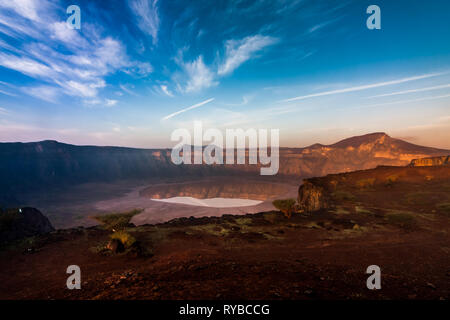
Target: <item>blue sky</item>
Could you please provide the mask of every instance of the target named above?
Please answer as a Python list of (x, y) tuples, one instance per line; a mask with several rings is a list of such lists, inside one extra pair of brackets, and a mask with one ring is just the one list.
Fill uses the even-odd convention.
[[(379, 131), (420, 144), (450, 148), (450, 23), (450, 2), (443, 0), (426, 1), (300, 0), (209, 1), (166, 0), (90, 1), (0, 0), (0, 141), (32, 141), (51, 139), (70, 143), (143, 147), (171, 147), (170, 134), (176, 128), (192, 128), (193, 120), (202, 120), (205, 128), (279, 128), (281, 146), (305, 146), (316, 142), (330, 143), (349, 136)], [(368, 30), (366, 9), (371, 3), (381, 7), (381, 30)], [(66, 8), (73, 3), (81, 8), (81, 30), (68, 29)]]

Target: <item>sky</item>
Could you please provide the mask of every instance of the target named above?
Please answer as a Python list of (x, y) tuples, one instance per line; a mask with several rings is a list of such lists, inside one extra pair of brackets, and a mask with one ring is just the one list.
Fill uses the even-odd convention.
[[(100, 1), (0, 0), (0, 142), (53, 140), (80, 145), (110, 145), (148, 148), (171, 147), (177, 143), (170, 141), (171, 132), (179, 128), (193, 129), (193, 121), (202, 121), (204, 128), (280, 129), (280, 146), (301, 147), (316, 143), (329, 144), (350, 136), (381, 131), (413, 143), (450, 149), (450, 2), (446, 0), (369, 0), (228, 0), (121, 0)], [(381, 29), (369, 30), (366, 25), (368, 5), (378, 5), (381, 11)], [(65, 10), (71, 5), (79, 5), (81, 16), (80, 29), (70, 29), (66, 21), (70, 15)]]

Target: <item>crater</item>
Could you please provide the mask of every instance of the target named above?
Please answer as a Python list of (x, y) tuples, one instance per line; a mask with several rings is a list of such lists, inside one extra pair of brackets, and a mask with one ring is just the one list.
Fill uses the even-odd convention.
[(285, 184), (262, 181), (252, 181), (240, 179), (229, 179), (225, 180), (221, 179), (219, 180), (207, 180), (176, 183), (170, 183), (154, 185), (148, 187), (140, 191), (140, 195), (155, 200), (159, 200), (175, 198), (217, 199), (213, 201), (208, 201), (198, 202), (200, 205), (206, 203), (214, 204), (224, 200), (222, 199), (249, 200), (256, 200), (263, 201), (276, 199), (280, 196), (289, 192), (289, 187)]

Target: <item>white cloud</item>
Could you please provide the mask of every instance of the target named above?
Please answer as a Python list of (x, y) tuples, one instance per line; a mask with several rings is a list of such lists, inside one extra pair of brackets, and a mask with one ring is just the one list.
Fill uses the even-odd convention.
[(15, 94), (11, 93), (7, 91), (5, 91), (1, 89), (0, 90), (0, 94), (2, 94), (10, 96), (18, 96)]
[(153, 68), (151, 64), (146, 62), (138, 62), (129, 68), (123, 71), (126, 73), (140, 78), (148, 76), (149, 74), (153, 72)]
[[(120, 71), (124, 72), (132, 76), (142, 77), (146, 76), (154, 70), (149, 62), (133, 61), (127, 56), (125, 46), (118, 40), (108, 36), (102, 36), (97, 27), (87, 22), (83, 22), (83, 31), (68, 29), (65, 20), (65, 16), (58, 14), (59, 7), (44, 0), (0, 0), (0, 33), (5, 33), (19, 40), (22, 45), (17, 46), (17, 42), (10, 42), (8, 38), (0, 40), (0, 66), (11, 69), (43, 82), (34, 86), (29, 91), (25, 88), (15, 87), (17, 91), (26, 92), (32, 96), (47, 101), (54, 101), (55, 96), (51, 84), (60, 87), (60, 93), (83, 98), (95, 98), (101, 94), (100, 88), (105, 87), (105, 77)], [(45, 95), (35, 94), (35, 88), (44, 87), (48, 89)], [(27, 36), (27, 41), (22, 40)]]
[[(137, 96), (137, 94), (133, 91), (130, 89), (129, 89), (127, 85), (124, 85), (120, 84), (119, 86), (121, 90), (129, 94), (130, 95)], [(132, 85), (129, 86), (133, 89), (135, 87)]]
[(34, 60), (28, 58), (22, 57), (1, 53), (0, 54), (0, 65), (7, 68), (15, 70), (30, 76), (34, 76), (51, 77), (55, 74), (52, 69), (45, 65)]
[[(0, 7), (1, 7), (15, 11), (18, 14), (26, 18), (34, 21), (38, 21), (39, 19), (38, 9), (41, 8), (37, 0), (0, 0)], [(42, 5), (44, 5), (46, 1), (41, 1)]]
[(104, 100), (106, 101), (106, 104), (104, 104), (108, 107), (111, 107), (116, 105), (118, 102), (117, 100), (109, 99)]
[(43, 86), (31, 87), (27, 87), (23, 88), (23, 91), (29, 95), (49, 102), (56, 103), (58, 98), (60, 89), (56, 88), (58, 87), (47, 86)]
[(252, 54), (256, 53), (265, 47), (274, 44), (276, 41), (276, 39), (268, 36), (254, 35), (255, 36), (250, 36), (240, 40), (230, 40), (226, 41), (225, 46), (225, 60), (221, 66), (220, 64), (218, 71), (218, 75), (225, 75), (231, 73), (243, 63), (251, 58)]
[(95, 106), (100, 105), (106, 107), (111, 107), (115, 106), (118, 102), (118, 100), (108, 99), (109, 98), (104, 99), (94, 98), (95, 99), (85, 100), (84, 99), (84, 104), (90, 106)]
[(160, 22), (157, 4), (159, 0), (129, 0), (129, 6), (138, 20), (138, 25), (141, 30), (145, 33), (151, 36), (155, 45), (157, 43), (159, 26)]
[(183, 66), (188, 77), (187, 83), (184, 89), (185, 93), (197, 92), (203, 89), (208, 88), (212, 86), (217, 85), (217, 83), (214, 79), (214, 73), (204, 64), (202, 55), (197, 58), (197, 59), (189, 63), (185, 63)]
[(160, 88), (163, 93), (170, 97), (173, 97), (174, 96), (170, 90), (168, 89), (167, 85), (160, 85)]
[(51, 38), (54, 39), (62, 41), (66, 43), (75, 42), (76, 38), (80, 38), (79, 33), (76, 29), (71, 29), (67, 27), (67, 23), (64, 21), (60, 21), (50, 24), (49, 26), (51, 33)]
[(61, 84), (61, 86), (65, 88), (67, 94), (76, 96), (87, 97), (93, 97), (97, 96), (98, 88), (102, 88), (105, 87), (105, 82), (102, 80), (96, 83), (83, 83), (71, 80)]

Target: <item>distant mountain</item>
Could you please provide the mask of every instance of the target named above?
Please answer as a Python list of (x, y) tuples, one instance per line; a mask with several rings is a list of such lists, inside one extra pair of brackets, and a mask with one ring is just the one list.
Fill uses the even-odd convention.
[[(218, 175), (248, 175), (259, 176), (259, 165), (174, 165), (170, 158), (171, 149), (141, 149), (118, 147), (78, 146), (51, 141), (42, 141), (29, 143), (0, 143), (0, 194), (4, 198), (11, 194), (20, 200), (19, 193), (23, 191), (90, 182), (110, 182), (120, 180), (147, 179), (154, 177), (202, 177)], [(304, 148), (280, 148), (280, 166), (278, 177), (289, 177), (302, 178), (356, 170), (373, 168), (379, 165), (406, 165), (414, 159), (438, 156), (449, 155), (450, 151), (420, 146), (390, 137), (384, 133), (373, 133), (367, 135), (352, 137), (330, 145), (315, 144)]]
[(352, 137), (330, 145), (315, 144), (306, 148), (294, 149), (287, 149), (281, 152), (280, 169), (284, 174), (293, 175), (298, 175), (311, 177), (325, 175), (331, 173), (336, 173), (373, 168), (379, 165), (384, 165), (403, 166), (408, 164), (414, 159), (438, 156), (449, 155), (450, 151), (446, 150), (416, 145), (402, 140), (393, 138), (386, 134), (382, 132)]

